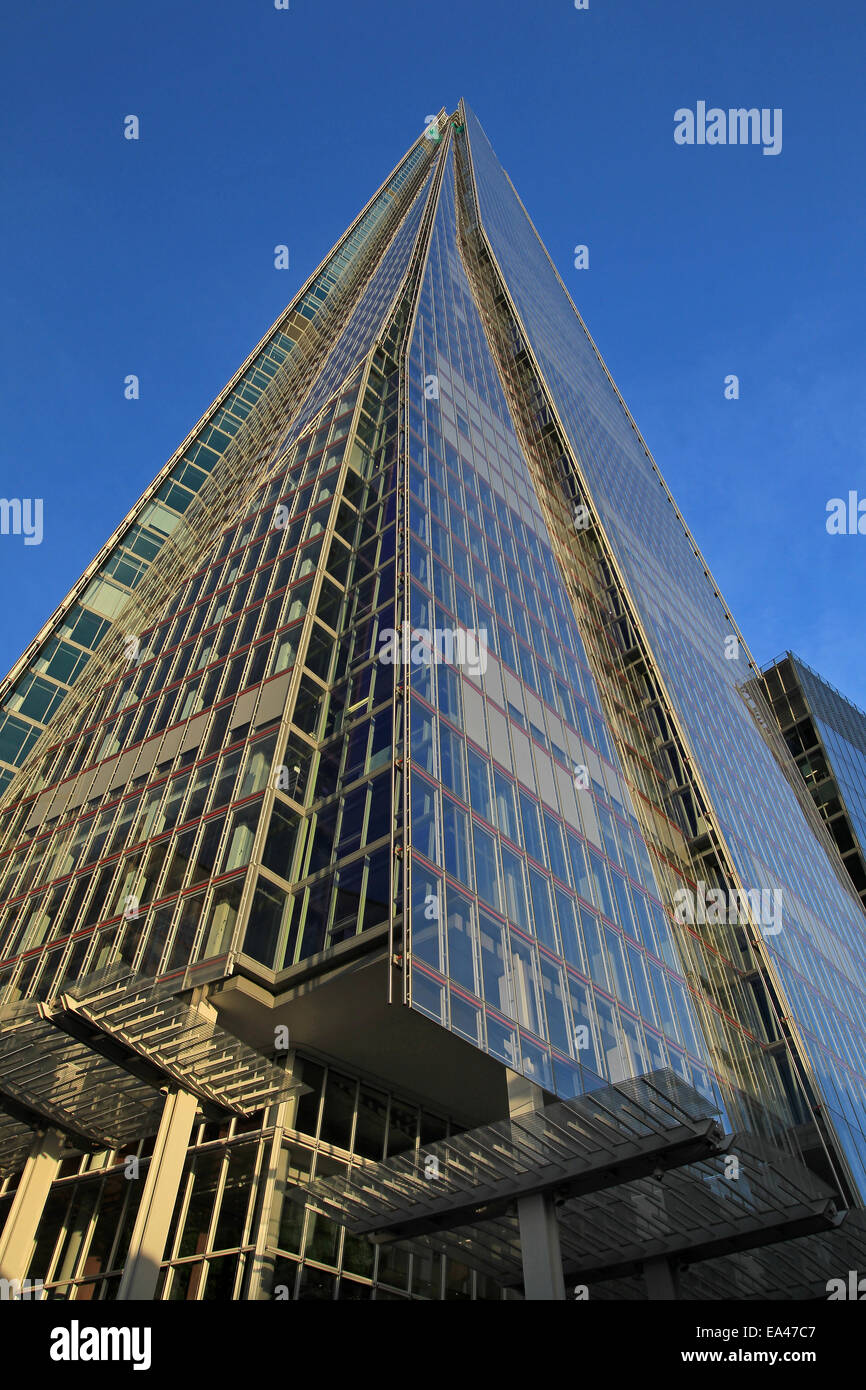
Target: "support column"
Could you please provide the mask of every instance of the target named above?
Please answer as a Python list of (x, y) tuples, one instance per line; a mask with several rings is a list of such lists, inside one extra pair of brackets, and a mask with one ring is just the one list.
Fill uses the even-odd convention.
[[(547, 1193), (517, 1199), (517, 1210), (520, 1233), (525, 1296), (528, 1301), (565, 1301), (565, 1289), (558, 1226), (553, 1197)], [(518, 1073), (507, 1071), (509, 1118), (516, 1119), (522, 1114), (543, 1108), (543, 1094), (542, 1089)]]
[(648, 1300), (652, 1301), (661, 1300), (675, 1300), (679, 1299), (678, 1281), (676, 1271), (671, 1261), (666, 1256), (644, 1261), (643, 1270)]
[(118, 1300), (152, 1300), (155, 1293), (169, 1228), (197, 1109), (196, 1097), (180, 1089), (168, 1091), (153, 1154), (150, 1161), (133, 1229), (127, 1258), (118, 1293)]
[[(265, 1167), (259, 1179), (261, 1186), (261, 1198), (256, 1207), (257, 1229), (255, 1233), (256, 1246), (245, 1297), (249, 1301), (270, 1300), (274, 1265), (274, 1255), (268, 1253), (269, 1247), (276, 1244), (284, 1200), (287, 1153), (282, 1144), (285, 1128), (294, 1129), (299, 1094), (295, 1093), (273, 1106), (267, 1122), (274, 1124), (274, 1131)], [(297, 1064), (292, 1051), (286, 1056), (285, 1069), (288, 1074), (294, 1076)]]
[(549, 1195), (540, 1194), (520, 1199), (517, 1204), (522, 1254), (525, 1296), (527, 1300), (564, 1301), (565, 1294), (558, 1226), (553, 1200)]
[[(27, 1274), (38, 1226), (51, 1185), (60, 1167), (63, 1138), (55, 1129), (49, 1129), (37, 1137), (26, 1164), (0, 1237), (0, 1278), (23, 1281)], [(46, 1271), (35, 1271), (35, 1278), (44, 1277)]]

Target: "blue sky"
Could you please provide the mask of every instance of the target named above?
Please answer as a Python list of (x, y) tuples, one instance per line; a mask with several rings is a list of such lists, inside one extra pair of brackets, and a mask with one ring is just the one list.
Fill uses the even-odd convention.
[[(759, 662), (790, 647), (865, 708), (864, 631), (866, 536), (827, 536), (826, 501), (854, 490), (866, 499), (866, 365), (863, 251), (866, 144), (862, 67), (866, 13), (855, 0), (730, 0), (723, 6), (595, 0), (579, 13), (571, 0), (442, 0), (426, 5), (399, 0), (292, 0), (288, 13), (265, 0), (163, 0), (75, 6), (51, 1), (7, 10), (3, 22), (0, 396), (4, 409), (0, 494), (45, 499), (44, 541), (37, 547), (0, 535), (0, 669), (10, 666), (126, 511), (420, 130), (426, 115), (465, 96), (478, 114), (568, 285)], [(783, 108), (783, 148), (774, 158), (753, 147), (679, 147), (673, 141), (674, 111), (703, 101), (719, 107)], [(123, 140), (123, 118), (139, 115), (141, 140)], [(140, 376), (140, 400), (123, 399), (126, 374)], [(291, 269), (275, 270), (273, 247), (290, 247)], [(590, 247), (589, 270), (572, 268), (577, 243)], [(740, 378), (740, 400), (724, 400), (724, 379)]]

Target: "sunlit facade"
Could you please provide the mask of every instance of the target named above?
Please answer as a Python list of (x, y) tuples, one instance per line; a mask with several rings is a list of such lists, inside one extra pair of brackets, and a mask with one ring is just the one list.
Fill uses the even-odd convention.
[[(799, 1234), (816, 1242), (846, 1208), (853, 1229), (866, 1187), (866, 1015), (862, 909), (767, 706), (759, 671), (609, 374), (473, 113), (466, 106), (431, 123), (142, 498), (0, 687), (0, 1051), (1, 1275), (42, 1279), (49, 1297), (202, 1299), (535, 1297), (506, 1260), (396, 1238), (376, 1245), (318, 1205), (314, 1186), (401, 1160), (424, 1167), (433, 1147), (518, 1114), (521, 1085), (538, 1107), (605, 1095), (648, 1075), (664, 1082), (709, 1145), (677, 1160), (696, 1190), (714, 1185), (722, 1135), (748, 1135), (800, 1175), (815, 1209)], [(685, 1229), (703, 1298), (722, 1287), (753, 1297), (749, 1259), (702, 1242)], [(779, 919), (683, 917), (678, 904), (711, 891), (778, 895)], [(586, 1250), (602, 1296), (635, 1297), (630, 1264)], [(624, 1250), (650, 1229), (639, 1170), (621, 1192)], [(791, 1257), (806, 1285), (834, 1254), (801, 1241)], [(38, 1067), (52, 1029), (75, 1040), (75, 1058)], [(121, 1072), (134, 1078), (114, 1107), (95, 1102), (117, 1091)], [(734, 1187), (742, 1221), (759, 1219)]]

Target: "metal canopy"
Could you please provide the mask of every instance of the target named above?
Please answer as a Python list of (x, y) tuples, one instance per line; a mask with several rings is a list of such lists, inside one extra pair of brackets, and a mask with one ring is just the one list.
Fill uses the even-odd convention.
[(378, 1239), (404, 1239), (506, 1214), (517, 1198), (554, 1190), (562, 1196), (584, 1194), (719, 1151), (725, 1140), (715, 1109), (670, 1071), (632, 1080), (572, 1101), (557, 1103), (432, 1144), (420, 1157), (402, 1156), (344, 1178), (321, 1179), (308, 1190), (321, 1210), (358, 1234), (377, 1232)]
[(310, 1089), (293, 1080), (290, 1073), (223, 1028), (214, 1018), (208, 1017), (176, 994), (176, 982), (159, 984), (127, 975), (92, 988), (73, 988), (45, 1007), (56, 1026), (71, 1031), (78, 1025), (86, 1025), (204, 1101), (246, 1118), (275, 1102)]
[(59, 1031), (39, 1010), (39, 1006), (18, 1006), (14, 1018), (4, 1014), (0, 1034), (0, 1103), (20, 1121), (29, 1116), (33, 1130), (49, 1125), (61, 1131), (74, 1145), (87, 1149), (125, 1146), (157, 1125), (163, 1099), (157, 1089), (126, 1073), (120, 1066), (109, 1062)]
[(591, 1284), (639, 1272), (646, 1260), (669, 1256), (680, 1263), (747, 1250), (834, 1228), (842, 1221), (835, 1193), (803, 1165), (751, 1135), (739, 1135), (729, 1143), (725, 1156), (702, 1161), (666, 1175), (663, 1181), (643, 1182), (601, 1193), (589, 1204), (566, 1203), (559, 1214), (566, 1276)]
[[(827, 1299), (829, 1281), (840, 1279), (848, 1283), (849, 1271), (855, 1271), (857, 1280), (866, 1269), (866, 1213), (855, 1209), (848, 1212), (838, 1230), (756, 1250), (748, 1255), (739, 1255), (702, 1262), (686, 1269), (680, 1279), (683, 1298), (714, 1299), (729, 1297), (731, 1288), (738, 1287), (740, 1298), (760, 1300), (804, 1300), (812, 1298)], [(616, 1284), (603, 1286), (615, 1292)]]
[(17, 1114), (0, 1112), (0, 1174), (8, 1172), (13, 1173), (23, 1169), (32, 1150), (35, 1134), (34, 1128), (30, 1118), (25, 1119)]
[[(543, 1191), (555, 1196), (564, 1271), (568, 1281), (611, 1290), (624, 1298), (646, 1297), (641, 1272), (646, 1261), (663, 1257), (694, 1269), (691, 1298), (729, 1297), (743, 1287), (756, 1290), (745, 1297), (792, 1297), (790, 1290), (779, 1294), (779, 1269), (788, 1270), (795, 1287), (822, 1295), (829, 1267), (866, 1268), (866, 1221), (837, 1211), (837, 1195), (801, 1163), (753, 1135), (723, 1136), (713, 1106), (671, 1072), (659, 1072), (459, 1135), (411, 1155), (355, 1169), (348, 1177), (322, 1179), (297, 1190), (294, 1197), (377, 1242), (406, 1240), (469, 1264), (502, 1284), (520, 1286), (523, 1274), (516, 1200)], [(771, 1275), (763, 1251), (771, 1244)], [(860, 1265), (844, 1263), (860, 1254)]]
[[(745, 1301), (785, 1301), (826, 1300), (830, 1291), (830, 1280), (839, 1280), (848, 1286), (851, 1271), (855, 1271), (855, 1283), (866, 1269), (866, 1212), (850, 1210), (837, 1229), (737, 1254), (679, 1266), (679, 1290), (681, 1299), (714, 1301), (735, 1298)], [(592, 1297), (616, 1302), (644, 1298), (643, 1278), (636, 1275), (592, 1286)], [(847, 1297), (860, 1296), (856, 1290)]]
[(246, 1117), (291, 1094), (308, 1090), (284, 1069), (226, 1031), (216, 1021), (173, 993), (175, 986), (116, 971), (99, 977), (85, 977), (51, 1003), (18, 1004), (0, 1014), (0, 1110), (0, 1168), (19, 1167), (27, 1129), (31, 1144), (34, 1131), (51, 1124), (79, 1148), (119, 1148), (156, 1131), (163, 1103), (160, 1091), (170, 1084), (192, 1093), (205, 1105)]

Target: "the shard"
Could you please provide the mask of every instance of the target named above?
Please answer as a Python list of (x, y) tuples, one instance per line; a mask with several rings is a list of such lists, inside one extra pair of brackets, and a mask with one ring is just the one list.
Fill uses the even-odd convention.
[(0, 1252), (0, 1277), (71, 1299), (562, 1298), (566, 1282), (596, 1298), (811, 1298), (866, 1258), (866, 918), (839, 854), (772, 715), (763, 678), (651, 454), (475, 115), (464, 103), (432, 121), (132, 510), (0, 686)]

